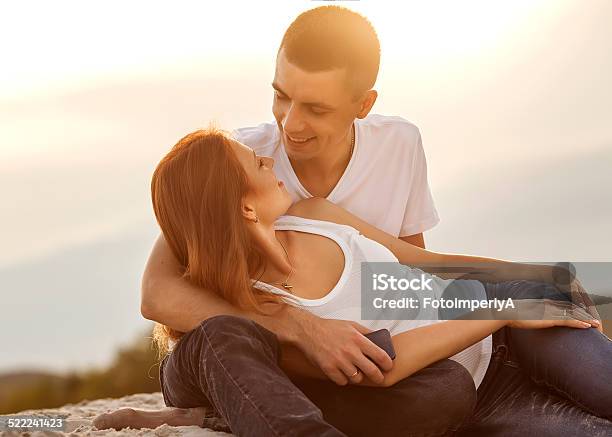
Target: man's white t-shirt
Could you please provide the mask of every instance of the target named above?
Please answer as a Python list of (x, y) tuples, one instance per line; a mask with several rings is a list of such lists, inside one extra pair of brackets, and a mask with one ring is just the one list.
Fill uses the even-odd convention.
[[(415, 125), (400, 117), (373, 114), (355, 121), (355, 143), (353, 155), (344, 173), (326, 199), (344, 208), (374, 226), (398, 237), (408, 236), (421, 233), (435, 226), (439, 221), (427, 179), (427, 167), (419, 130)], [(283, 181), (294, 202), (313, 196), (302, 186), (295, 173), (287, 155), (276, 123), (264, 123), (254, 127), (239, 128), (233, 132), (234, 138), (254, 149), (258, 155), (272, 157), (275, 161), (274, 170), (278, 178)]]

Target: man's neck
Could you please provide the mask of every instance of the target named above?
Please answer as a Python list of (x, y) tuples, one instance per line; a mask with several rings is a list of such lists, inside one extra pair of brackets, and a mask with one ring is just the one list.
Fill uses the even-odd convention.
[(344, 173), (350, 161), (352, 149), (351, 145), (354, 133), (352, 127), (347, 136), (335, 147), (330, 147), (317, 157), (307, 160), (303, 160), (297, 161), (290, 158), (289, 159), (294, 171), (300, 182), (309, 193), (317, 197), (327, 197), (333, 190)]

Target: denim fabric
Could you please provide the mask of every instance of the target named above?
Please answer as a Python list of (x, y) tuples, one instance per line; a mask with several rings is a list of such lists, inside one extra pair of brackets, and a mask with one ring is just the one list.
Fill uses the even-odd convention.
[[(555, 328), (532, 330), (504, 328), (493, 335), (493, 355), (484, 380), (478, 390), (478, 400), (475, 412), (469, 423), (459, 432), (460, 436), (612, 436), (612, 341), (594, 329)], [(512, 281), (498, 284), (486, 284), (487, 298), (502, 298), (511, 297), (516, 299), (541, 298), (564, 300), (568, 299), (550, 285), (526, 281)]]
[(291, 381), (279, 367), (280, 349), (276, 336), (261, 326), (244, 318), (229, 316), (218, 316), (205, 321), (197, 328), (183, 336), (171, 354), (164, 359), (160, 373), (162, 391), (166, 405), (185, 408), (206, 405), (221, 415), (234, 433), (240, 436), (333, 436), (346, 434), (354, 436), (395, 435), (420, 437), (449, 435), (456, 430), (470, 417), (476, 402), (476, 391), (470, 373), (455, 361), (443, 360), (424, 369), (390, 388), (339, 386), (329, 381), (306, 379)]
[[(612, 436), (612, 342), (594, 329), (553, 328), (541, 330), (502, 329), (493, 335), (493, 355), (483, 382), (477, 392), (468, 371), (452, 360), (441, 360), (387, 389), (352, 386), (340, 387), (328, 381), (304, 379), (290, 380), (278, 365), (281, 351), (276, 336), (256, 323), (240, 317), (219, 316), (203, 321), (199, 327), (184, 335), (173, 351), (162, 363), (160, 376), (165, 405), (180, 407), (208, 406), (212, 411), (223, 417), (233, 432), (240, 436), (291, 435), (295, 436), (376, 435), (426, 436), (445, 435), (478, 436)], [(488, 298), (537, 298), (566, 299), (551, 286), (524, 281), (512, 281), (499, 284), (486, 284)]]
[(210, 406), (224, 418), (233, 433), (239, 436), (341, 436), (345, 435), (323, 420), (322, 412), (302, 393), (295, 387), (278, 366), (279, 345), (274, 334), (253, 322), (244, 318), (229, 316), (219, 316), (205, 320), (195, 329), (185, 334), (168, 357), (164, 360), (160, 374), (164, 399), (167, 406), (181, 407)]
[(429, 366), (388, 388), (375, 388), (351, 385), (339, 388), (330, 382), (321, 380), (295, 380), (295, 384), (322, 410), (327, 421), (351, 436), (440, 436), (451, 435), (472, 415), (476, 402), (476, 391), (472, 377), (463, 366), (453, 360), (441, 360)]

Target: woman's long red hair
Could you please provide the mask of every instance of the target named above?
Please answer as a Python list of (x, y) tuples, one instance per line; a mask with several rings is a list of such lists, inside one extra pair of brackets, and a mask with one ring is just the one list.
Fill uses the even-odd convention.
[[(247, 176), (231, 147), (231, 139), (223, 132), (213, 128), (193, 132), (182, 138), (160, 162), (154, 172), (151, 184), (153, 209), (162, 232), (173, 254), (184, 268), (184, 278), (195, 285), (212, 291), (235, 306), (261, 311), (262, 293), (252, 287), (251, 277), (263, 267), (265, 261), (253, 244), (242, 211), (242, 199), (248, 192), (249, 188)], [(169, 340), (178, 341), (183, 333), (157, 323), (152, 336), (161, 356), (169, 351)], [(279, 298), (267, 294), (267, 301), (281, 302)]]

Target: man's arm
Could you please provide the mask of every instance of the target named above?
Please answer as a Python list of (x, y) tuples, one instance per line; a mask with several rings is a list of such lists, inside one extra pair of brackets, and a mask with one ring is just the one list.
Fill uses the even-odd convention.
[(425, 249), (425, 243), (423, 233), (419, 233), (414, 235), (399, 237), (399, 239), (415, 246)]
[[(345, 370), (356, 364), (369, 377), (376, 381), (383, 381), (382, 370), (390, 370), (393, 365), (386, 353), (364, 336), (369, 330), (353, 322), (327, 319), (321, 319), (308, 312), (289, 305), (268, 307), (274, 314), (268, 315), (245, 311), (235, 307), (211, 291), (194, 286), (182, 277), (183, 268), (173, 254), (162, 235), (156, 240), (143, 274), (141, 297), (141, 313), (145, 318), (156, 321), (181, 332), (186, 332), (196, 328), (205, 319), (219, 315), (233, 315), (248, 318), (258, 323), (276, 334), (282, 345), (295, 347), (302, 351), (307, 358), (337, 384), (344, 385), (347, 381)], [(376, 363), (377, 367), (368, 357)]]
[(223, 314), (232, 315), (241, 315), (239, 311), (212, 292), (195, 287), (182, 277), (183, 268), (173, 255), (165, 239), (160, 235), (154, 245), (146, 265), (141, 284), (141, 314), (147, 319), (156, 321), (180, 332), (187, 332), (197, 327), (201, 321), (214, 316)]

